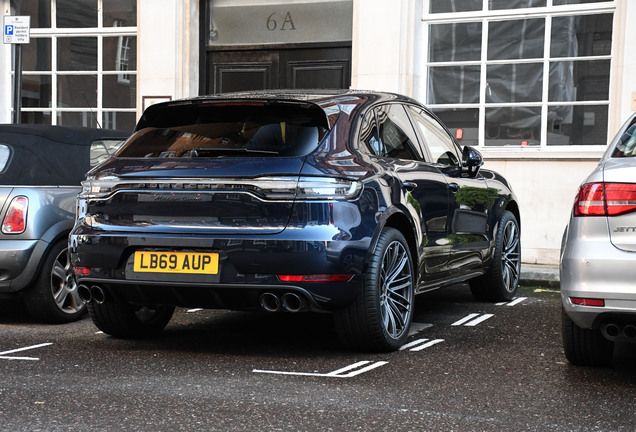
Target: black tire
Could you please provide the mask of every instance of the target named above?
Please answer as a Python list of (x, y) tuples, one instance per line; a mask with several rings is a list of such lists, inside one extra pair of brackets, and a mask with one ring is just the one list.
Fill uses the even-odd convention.
[(104, 303), (97, 303), (93, 301), (88, 304), (89, 315), (96, 326), (105, 333), (114, 337), (121, 338), (144, 338), (154, 336), (160, 333), (166, 326), (172, 317), (175, 307), (173, 306), (146, 306), (134, 305), (106, 299)]
[(397, 229), (385, 228), (381, 233), (374, 251), (369, 261), (363, 289), (353, 304), (343, 310), (336, 312), (334, 316), (335, 325), (342, 342), (350, 348), (378, 352), (393, 351), (402, 346), (409, 333), (414, 309), (414, 279), (411, 253), (404, 237)]
[(614, 343), (604, 338), (600, 330), (596, 329), (587, 329), (581, 328), (569, 318), (562, 308), (562, 329), (563, 345), (566, 357), (571, 364), (577, 366), (605, 367), (611, 365), (614, 349)]
[(518, 222), (514, 214), (509, 211), (505, 210), (500, 221), (495, 238), (495, 246), (493, 258), (485, 274), (469, 281), (472, 294), (475, 299), (482, 301), (500, 302), (513, 300), (518, 288), (521, 264), (520, 231)]
[(23, 295), (24, 302), (29, 312), (36, 320), (49, 323), (65, 323), (75, 321), (81, 318), (86, 311), (86, 305), (80, 298), (77, 291), (77, 285), (72, 270), (68, 253), (68, 246), (66, 238), (53, 243), (42, 264), (40, 274), (31, 286), (26, 289)]

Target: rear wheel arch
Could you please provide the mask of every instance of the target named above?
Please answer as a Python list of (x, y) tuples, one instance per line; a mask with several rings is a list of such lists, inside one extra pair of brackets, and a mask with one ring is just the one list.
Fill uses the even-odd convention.
[(415, 231), (412, 222), (405, 214), (396, 209), (384, 219), (383, 223), (379, 224), (374, 235), (371, 245), (368, 252), (366, 262), (368, 263), (377, 245), (379, 236), (385, 227), (393, 228), (399, 231), (404, 237), (409, 247), (409, 251), (411, 255), (412, 261), (416, 267), (419, 260)]

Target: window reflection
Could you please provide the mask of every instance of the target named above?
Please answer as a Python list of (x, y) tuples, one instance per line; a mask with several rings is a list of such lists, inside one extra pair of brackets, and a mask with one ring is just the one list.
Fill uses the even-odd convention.
[(613, 14), (600, 14), (598, 15), (572, 16), (554, 17), (552, 21), (552, 34), (550, 52), (550, 57), (573, 57), (590, 56), (611, 55), (612, 24)]
[(549, 101), (576, 101), (607, 100), (609, 97), (609, 84), (610, 64), (610, 60), (601, 60), (597, 61), (575, 61), (551, 62), (550, 67), (550, 78)]
[(531, 58), (543, 58), (544, 48), (545, 18), (535, 19), (497, 21), (489, 23), (488, 44), (488, 60), (526, 59)]
[(547, 145), (605, 145), (607, 141), (608, 109), (608, 105), (561, 105), (557, 106), (550, 106), (548, 110), (547, 133)]
[(434, 13), (461, 12), (483, 10), (482, 9), (483, 0), (430, 0), (430, 12)]
[(97, 27), (97, 0), (57, 0), (56, 16), (57, 16), (56, 22), (58, 28), (66, 28)]
[(482, 22), (469, 22), (467, 23), (439, 24), (430, 26), (430, 31), (429, 56), (431, 62), (454, 61), (477, 61), (481, 59)]
[(499, 107), (499, 108), (486, 108), (485, 143), (488, 146), (505, 146), (509, 145), (514, 146), (539, 145), (541, 121), (541, 107)]
[(487, 66), (486, 101), (492, 103), (529, 102), (541, 101), (542, 93), (543, 71), (543, 64), (539, 63), (534, 63), (528, 64), (523, 63), (519, 64), (499, 64)]
[(479, 103), (480, 65), (473, 66), (433, 67), (429, 67), (429, 90), (427, 103), (432, 104), (463, 103)]

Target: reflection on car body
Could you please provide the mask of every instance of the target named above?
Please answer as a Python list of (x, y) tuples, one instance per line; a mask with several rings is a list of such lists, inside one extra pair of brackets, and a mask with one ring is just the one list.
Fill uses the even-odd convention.
[[(332, 313), (342, 342), (355, 349), (397, 350), (409, 333), (416, 293), (470, 279), (474, 296), (488, 300), (510, 300), (517, 290), (520, 262), (519, 211), (515, 197), (504, 178), (482, 168), (481, 154), (468, 147), (461, 149), (448, 131), (427, 109), (412, 99), (387, 93), (337, 90), (304, 93), (299, 91), (254, 92), (209, 96), (154, 105), (146, 109), (132, 137), (106, 162), (89, 172), (79, 199), (80, 212), (71, 236), (71, 254), (79, 288), (96, 325), (106, 333), (121, 337), (147, 336), (162, 331), (176, 306), (295, 312), (312, 311)], [(140, 257), (182, 264), (182, 253), (198, 257), (214, 254), (219, 266), (207, 275), (180, 271), (140, 272)]]

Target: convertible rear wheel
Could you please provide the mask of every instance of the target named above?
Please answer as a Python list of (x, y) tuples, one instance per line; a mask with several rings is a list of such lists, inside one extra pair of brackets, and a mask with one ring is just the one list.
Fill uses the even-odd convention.
[(495, 240), (495, 247), (493, 259), (485, 274), (470, 281), (470, 286), (473, 296), (478, 300), (499, 302), (512, 300), (517, 292), (519, 280), (521, 263), (520, 231), (518, 222), (514, 214), (506, 210), (503, 214), (498, 227)]
[(52, 245), (44, 261), (40, 274), (32, 286), (27, 289), (24, 294), (24, 299), (27, 309), (36, 320), (52, 323), (64, 323), (78, 320), (85, 313), (86, 307), (84, 301), (80, 299), (77, 290), (77, 285), (73, 276), (69, 258), (67, 241), (66, 237)]
[(88, 302), (88, 310), (91, 318), (96, 326), (105, 333), (115, 337), (124, 338), (141, 338), (150, 337), (160, 333), (169, 322), (174, 312), (174, 306), (143, 306), (124, 303), (107, 299), (104, 303), (98, 303), (94, 301)]
[(612, 360), (614, 347), (614, 343), (604, 338), (599, 329), (589, 329), (581, 328), (568, 317), (564, 310), (562, 310), (562, 329), (563, 345), (566, 357), (572, 365), (583, 366), (609, 366)]
[(391, 228), (385, 228), (380, 235), (375, 249), (370, 260), (363, 290), (354, 303), (347, 308), (335, 314), (335, 324), (341, 339), (348, 347), (374, 351), (390, 351), (398, 349), (407, 337), (411, 324), (414, 305), (414, 281), (412, 260), (406, 240), (398, 230)]

